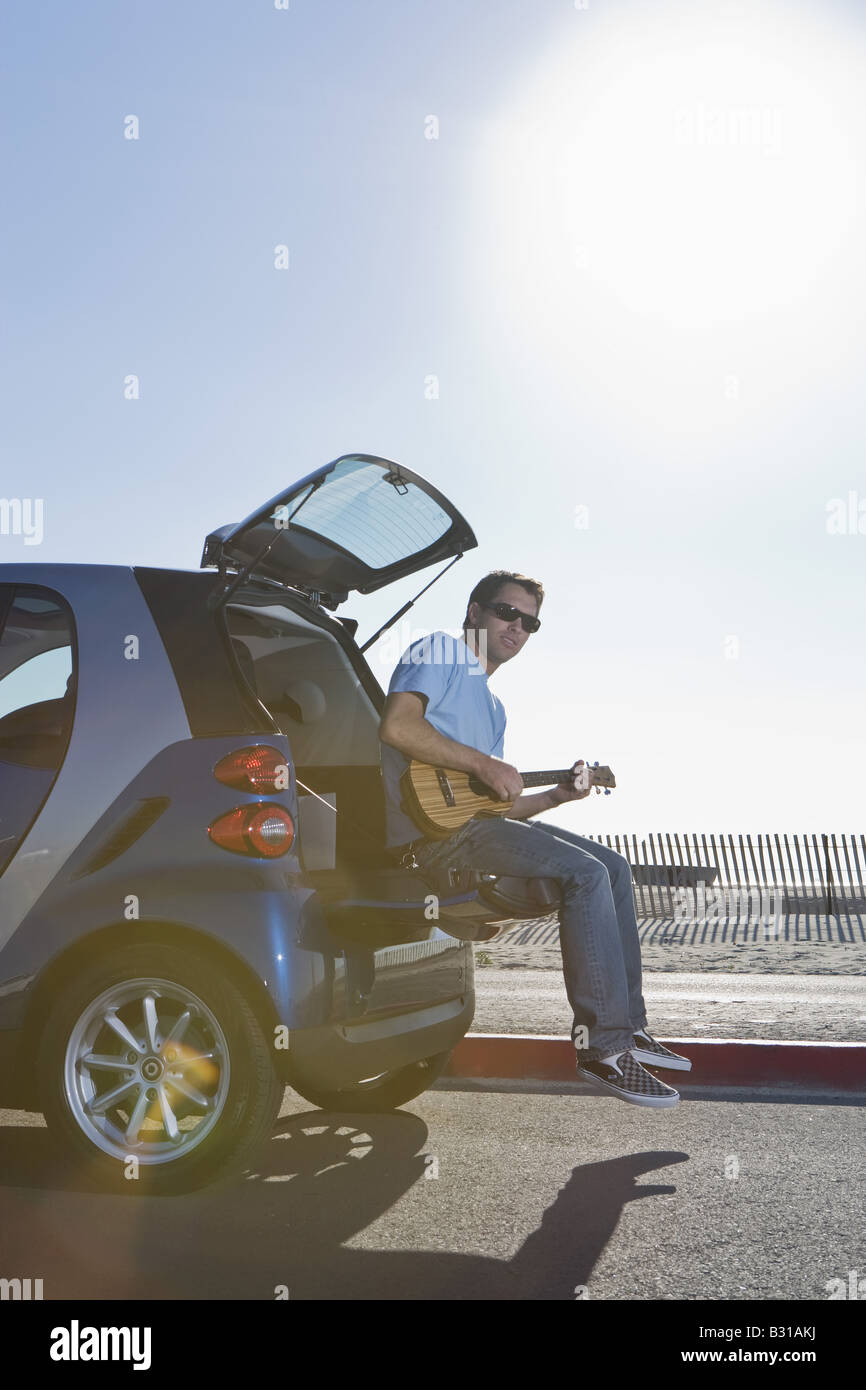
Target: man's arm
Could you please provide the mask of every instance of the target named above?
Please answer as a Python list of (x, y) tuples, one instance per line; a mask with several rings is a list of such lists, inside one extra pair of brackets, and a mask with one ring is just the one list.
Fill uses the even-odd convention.
[(570, 770), (571, 783), (564, 782), (537, 794), (522, 794), (506, 814), (506, 818), (523, 819), (544, 810), (559, 806), (568, 801), (583, 799), (589, 795), (591, 788), (584, 790), (578, 790), (573, 779), (578, 770), (583, 764), (583, 760), (578, 760)]
[(521, 797), (522, 783), (518, 770), (503, 760), (452, 740), (442, 734), (423, 717), (426, 696), (419, 692), (399, 691), (388, 695), (379, 728), (380, 741), (394, 746), (408, 758), (452, 768), (477, 775), (502, 800)]
[(537, 793), (524, 793), (517, 798), (510, 810), (505, 813), (505, 818), (520, 820), (525, 819), (561, 804), (558, 799), (553, 793), (553, 788)]
[(479, 773), (484, 757), (480, 751), (452, 740), (441, 733), (423, 717), (427, 697), (417, 692), (401, 691), (388, 694), (379, 728), (380, 741), (396, 748), (408, 758), (452, 768), (475, 774)]

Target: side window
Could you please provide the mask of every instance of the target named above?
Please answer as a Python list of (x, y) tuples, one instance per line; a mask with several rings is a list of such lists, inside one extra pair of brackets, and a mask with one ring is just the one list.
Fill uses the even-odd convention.
[(65, 605), (46, 591), (33, 588), (3, 586), (0, 592), (0, 792), (0, 868), (4, 867), (36, 816), (62, 763), (71, 730), (75, 703), (72, 622)]

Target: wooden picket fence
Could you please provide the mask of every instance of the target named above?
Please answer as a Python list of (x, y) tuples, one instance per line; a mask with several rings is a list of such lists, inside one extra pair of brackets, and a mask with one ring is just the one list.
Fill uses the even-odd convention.
[(825, 914), (866, 910), (866, 836), (851, 834), (778, 835), (684, 834), (661, 832), (645, 836), (612, 834), (586, 836), (619, 851), (631, 864), (638, 909), (646, 915), (672, 914), (685, 897), (710, 897), (721, 889), (729, 900), (746, 904), (754, 893), (765, 901), (773, 897), (777, 910)]

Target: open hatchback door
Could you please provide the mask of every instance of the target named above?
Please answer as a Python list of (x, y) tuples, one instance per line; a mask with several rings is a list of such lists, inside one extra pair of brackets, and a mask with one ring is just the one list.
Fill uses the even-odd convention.
[(326, 608), (334, 610), (354, 590), (364, 595), (442, 560), (459, 557), (465, 550), (477, 547), (477, 539), (465, 519), (441, 493), (423, 478), (394, 462), (366, 454), (343, 455), (292, 485), (241, 522), (221, 527), (206, 537), (201, 567), (218, 566), (223, 573), (230, 569), (247, 578), (257, 576), (301, 591)]
[[(446, 875), (432, 879), (398, 864), (384, 844), (384, 808), (378, 730), (384, 697), (362, 654), (385, 628), (360, 647), (354, 641), (355, 620), (332, 619), (320, 610), (337, 608), (354, 591), (364, 595), (436, 563), (454, 561), (478, 543), (467, 521), (433, 485), (401, 465), (369, 454), (350, 454), (337, 459), (296, 482), (239, 523), (214, 530), (206, 539), (201, 567), (217, 566), (222, 576), (214, 600), (224, 611), (235, 655), (242, 663), (246, 682), (289, 740), (300, 793), (300, 845), (307, 880), (315, 889), (327, 923), (340, 939), (373, 948), (431, 938), (438, 926), (451, 937), (485, 941), (500, 933), (506, 921), (544, 914), (544, 903), (516, 901), (504, 879), (470, 873), (457, 883)], [(439, 917), (430, 916), (430, 893), (438, 898)], [(411, 607), (411, 601), (385, 624), (386, 628)]]

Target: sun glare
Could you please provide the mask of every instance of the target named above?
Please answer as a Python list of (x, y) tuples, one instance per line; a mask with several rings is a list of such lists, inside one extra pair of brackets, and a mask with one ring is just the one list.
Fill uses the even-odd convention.
[(576, 12), (573, 37), (506, 92), (480, 143), (475, 278), (489, 293), (487, 320), (568, 371), (576, 368), (588, 353), (650, 351), (676, 359), (687, 376), (697, 352), (720, 327), (766, 331), (768, 319), (779, 318), (779, 353), (785, 355), (785, 321), (822, 314), (834, 296), (864, 289), (856, 223), (862, 209), (857, 147), (866, 131), (866, 95), (862, 78), (862, 38), (855, 20), (793, 4), (783, 8), (757, 3), (734, 14), (695, 4), (676, 9), (626, 5), (586, 28)]

